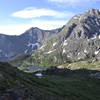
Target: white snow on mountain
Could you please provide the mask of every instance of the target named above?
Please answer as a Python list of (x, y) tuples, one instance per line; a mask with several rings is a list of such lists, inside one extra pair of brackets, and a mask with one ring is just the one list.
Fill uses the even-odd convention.
[(87, 50), (85, 48), (84, 53), (87, 53)]
[(95, 55), (97, 55), (100, 51), (100, 50), (96, 50), (98, 51), (95, 51)]
[(30, 47), (31, 45), (32, 49), (36, 46), (39, 46), (39, 43), (31, 43), (29, 42), (27, 46)]
[(55, 43), (57, 42), (53, 43), (53, 47), (54, 46), (58, 43)]
[(50, 51), (45, 53), (45, 54), (49, 54), (55, 51), (56, 49), (52, 50), (50, 50)]
[(64, 46), (68, 45), (67, 40), (65, 40), (63, 44), (63, 46)]
[(64, 48), (62, 53), (64, 53), (62, 54), (66, 53), (66, 51)]
[(42, 45), (39, 49), (43, 49), (45, 46), (46, 45)]

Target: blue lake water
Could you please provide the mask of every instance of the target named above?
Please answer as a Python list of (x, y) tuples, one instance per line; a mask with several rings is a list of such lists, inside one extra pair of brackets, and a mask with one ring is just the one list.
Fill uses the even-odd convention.
[(29, 66), (28, 65), (27, 70), (34, 71), (41, 71), (47, 69), (43, 67), (33, 66)]

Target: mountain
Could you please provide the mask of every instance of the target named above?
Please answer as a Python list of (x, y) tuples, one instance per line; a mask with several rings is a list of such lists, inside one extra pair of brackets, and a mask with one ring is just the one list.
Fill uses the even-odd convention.
[[(100, 79), (97, 78), (100, 78), (100, 72), (96, 71), (88, 70), (72, 70), (74, 71), (61, 69), (52, 68), (45, 71), (44, 74), (43, 78), (34, 76), (34, 73), (26, 73), (21, 71), (7, 63), (1, 62), (0, 63), (0, 100), (99, 100), (100, 98)], [(95, 86), (95, 90), (94, 88)]]
[(51, 30), (42, 30), (36, 27), (32, 28), (34, 27), (31, 28), (22, 34), (18, 36), (12, 36), (8, 35), (0, 34), (0, 60), (6, 60), (13, 57), (17, 55), (23, 54), (30, 53), (34, 50), (35, 50), (42, 45), (42, 42), (47, 38), (53, 35), (58, 33), (62, 28)]
[(78, 61), (83, 60), (89, 60), (96, 61), (100, 61), (100, 10), (94, 9), (90, 9), (83, 14), (75, 15), (63, 28), (59, 33), (54, 35), (48, 39), (44, 41), (43, 45), (36, 51), (32, 53), (30, 57), (27, 60), (23, 61), (23, 65), (31, 64), (41, 66), (49, 66), (60, 65), (65, 63)]
[[(0, 100), (100, 100), (100, 29), (100, 11), (95, 9), (91, 9), (89, 10), (83, 14), (74, 16), (68, 23), (59, 30), (54, 30), (49, 32), (45, 31), (44, 33), (39, 29), (38, 33), (36, 28), (32, 28), (30, 32), (30, 29), (23, 34), (19, 36), (12, 36), (14, 40), (11, 42), (11, 38), (7, 41), (5, 37), (4, 40), (0, 41), (1, 42), (5, 41), (9, 43), (9, 41), (16, 47), (16, 49), (20, 49), (20, 51), (22, 47), (22, 51), (18, 52), (18, 54), (22, 54), (23, 51), (24, 55), (20, 55), (9, 61), (12, 65), (8, 63), (2, 62), (0, 62)], [(40, 70), (35, 69), (35, 73), (33, 68), (37, 67), (40, 66)], [(34, 48), (38, 50), (31, 51), (33, 50), (33, 48), (36, 43), (36, 48)], [(46, 67), (50, 66), (48, 67), (50, 68), (42, 68), (46, 70), (42, 70), (41, 66)], [(12, 47), (11, 47), (9, 52), (12, 52)], [(15, 38), (13, 37), (17, 37), (18, 39), (19, 40), (15, 40)], [(24, 44), (27, 48), (24, 49)], [(33, 53), (28, 54), (28, 53), (32, 51), (32, 52)], [(18, 67), (13, 66), (13, 65), (17, 65)], [(25, 50), (30, 50), (26, 52), (25, 51)], [(40, 45), (39, 48), (37, 45)], [(2, 35), (2, 37), (4, 36), (6, 35)], [(2, 44), (2, 46), (6, 46), (4, 45)], [(19, 39), (20, 36), (21, 39)], [(21, 47), (17, 48), (19, 46)], [(17, 53), (14, 54), (17, 55)], [(53, 67), (56, 66), (58, 67)], [(16, 45), (15, 44), (16, 41)]]

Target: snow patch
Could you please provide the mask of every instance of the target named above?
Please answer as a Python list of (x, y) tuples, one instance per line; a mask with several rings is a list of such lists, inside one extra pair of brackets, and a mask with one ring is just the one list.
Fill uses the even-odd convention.
[(54, 56), (54, 60), (56, 63), (57, 59), (57, 58), (58, 57)]
[(79, 18), (75, 16), (74, 18), (73, 16), (73, 19), (77, 19)]
[(24, 53), (27, 53), (28, 50), (25, 50)]
[(100, 40), (100, 35), (98, 37)]
[(78, 60), (82, 59), (80, 58), (82, 57), (78, 57)]
[(95, 34), (91, 39), (93, 40), (97, 38), (97, 34)]
[(88, 43), (90, 40), (91, 39), (87, 39)]
[(100, 50), (94, 52), (96, 56), (98, 54)]
[(36, 73), (35, 76), (39, 77), (43, 77), (43, 74), (41, 73)]
[(27, 46), (29, 47), (32, 46), (32, 50), (35, 46), (39, 46), (39, 43), (31, 43), (29, 42)]
[(67, 40), (65, 40), (63, 44), (63, 46), (64, 46), (68, 45)]
[(29, 46), (27, 47), (31, 46), (32, 43), (29, 42), (27, 46)]
[(63, 49), (63, 53), (66, 53), (66, 51), (67, 50)]
[(84, 53), (87, 53), (87, 50), (85, 48)]
[(80, 55), (80, 53), (77, 54)]
[(70, 55), (67, 55), (68, 58), (70, 58)]
[(42, 49), (46, 46), (44, 45), (39, 48)]
[(96, 19), (96, 24), (99, 25), (100, 25), (100, 24)]
[(81, 14), (77, 15), (76, 15), (72, 18), (75, 19), (79, 19), (80, 15)]
[(53, 43), (53, 47), (54, 46), (58, 43), (55, 43), (57, 42)]
[(49, 54), (55, 51), (56, 49), (52, 50), (51, 50), (45, 54)]

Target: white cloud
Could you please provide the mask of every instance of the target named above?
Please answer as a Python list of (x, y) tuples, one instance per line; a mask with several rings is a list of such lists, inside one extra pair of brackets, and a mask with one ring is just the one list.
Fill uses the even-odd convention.
[(54, 2), (65, 3), (65, 2), (69, 3), (73, 3), (83, 1), (81, 0), (50, 0), (48, 1)]
[(18, 35), (22, 33), (29, 28), (32, 27), (30, 24), (23, 24), (17, 25), (18, 24), (14, 25), (0, 25), (0, 33), (6, 34), (9, 35)]
[(34, 26), (38, 27), (42, 29), (46, 29), (44, 30), (48, 29), (51, 30), (49, 29), (53, 29), (61, 27), (67, 23), (67, 21), (63, 20), (58, 20), (52, 21), (54, 20), (50, 21), (47, 20), (48, 21), (44, 20), (33, 20), (32, 22)]
[(65, 12), (61, 12), (54, 10), (42, 8), (41, 9), (29, 7), (29, 8), (24, 9), (13, 13), (12, 16), (22, 18), (35, 18), (39, 17), (48, 16), (59, 18), (66, 18), (64, 17), (68, 18), (73, 17), (71, 16), (75, 15), (75, 13), (67, 11)]
[(32, 23), (27, 24), (23, 24), (9, 25), (3, 25), (5, 26), (0, 25), (0, 33), (11, 35), (20, 35), (21, 34), (31, 27), (36, 27), (47, 30), (47, 29), (50, 30), (48, 29), (53, 29), (58, 28), (64, 25), (65, 23), (66, 25), (66, 21), (57, 21), (59, 20), (53, 21), (39, 20), (33, 20)]
[(93, 2), (100, 1), (100, 0), (50, 0), (48, 1), (54, 2), (65, 3), (65, 2), (68, 3), (73, 3), (86, 2), (91, 2), (89, 3)]
[(89, 5), (94, 3), (98, 1), (100, 1), (100, 0), (47, 0), (51, 2), (61, 3), (65, 4), (66, 2), (66, 4), (74, 6), (79, 5), (85, 5), (83, 4)]

